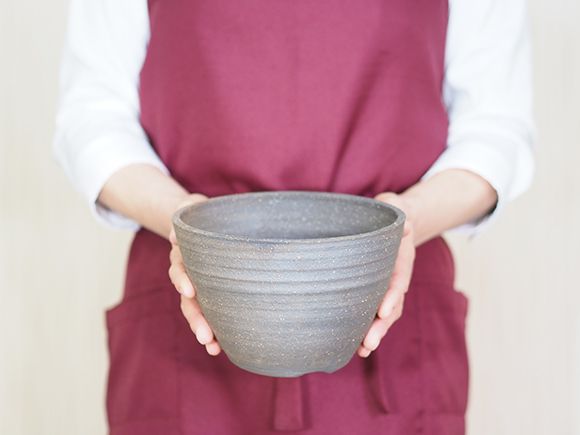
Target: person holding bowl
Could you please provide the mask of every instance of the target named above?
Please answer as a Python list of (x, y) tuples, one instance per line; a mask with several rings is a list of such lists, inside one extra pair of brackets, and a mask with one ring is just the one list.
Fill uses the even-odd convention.
[[(100, 222), (135, 231), (128, 259), (123, 300), (107, 312), (110, 362), (106, 411), (111, 435), (265, 434), (286, 431), (311, 434), (464, 434), (468, 386), (468, 361), (465, 340), (466, 297), (454, 289), (453, 257), (441, 234), (453, 228), (476, 234), (494, 220), (506, 204), (528, 188), (533, 174), (530, 45), (524, 0), (466, 2), (462, 0), (411, 2), (399, 0), (247, 1), (72, 0), (64, 54), (55, 146), (57, 158)], [(273, 378), (246, 372), (233, 365), (224, 355), (197, 302), (195, 285), (187, 277), (170, 221), (178, 208), (224, 194), (280, 190), (308, 190), (346, 193), (375, 198), (401, 208), (408, 218), (389, 288), (372, 325), (354, 357), (345, 367), (331, 374), (313, 373), (294, 378)]]

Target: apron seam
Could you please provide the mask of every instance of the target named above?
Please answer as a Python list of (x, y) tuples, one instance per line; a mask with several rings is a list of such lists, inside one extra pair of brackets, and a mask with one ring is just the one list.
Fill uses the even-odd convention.
[(418, 390), (421, 403), (420, 409), (417, 418), (417, 424), (415, 428), (416, 433), (419, 434), (424, 433), (425, 425), (425, 415), (427, 407), (425, 390), (426, 380), (424, 368), (425, 367), (424, 360), (424, 345), (423, 322), (424, 317), (422, 299), (423, 296), (421, 291), (416, 291), (417, 295), (416, 301), (417, 305), (417, 318), (418, 344), (418, 360), (419, 364), (418, 373), (419, 383)]
[(176, 395), (175, 401), (177, 409), (176, 416), (176, 423), (177, 433), (180, 435), (185, 435), (182, 424), (183, 420), (182, 415), (182, 381), (181, 383), (182, 375), (182, 366), (179, 353), (180, 349), (180, 341), (177, 337), (179, 332), (179, 324), (176, 316), (171, 316), (174, 331), (173, 338), (173, 354), (175, 366)]

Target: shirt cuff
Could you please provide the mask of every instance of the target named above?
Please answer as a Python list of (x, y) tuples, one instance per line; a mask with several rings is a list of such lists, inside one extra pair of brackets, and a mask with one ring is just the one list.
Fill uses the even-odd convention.
[(464, 233), (471, 237), (480, 233), (496, 220), (508, 203), (528, 188), (531, 183), (534, 164), (532, 152), (528, 144), (520, 143), (488, 143), (470, 142), (448, 147), (424, 175), (421, 180), (425, 180), (447, 169), (461, 169), (470, 171), (480, 176), (488, 182), (495, 190), (498, 198), (495, 208), (485, 216), (454, 228), (449, 231)]
[(88, 202), (92, 213), (100, 223), (112, 228), (127, 229), (135, 231), (141, 227), (139, 223), (123, 215), (104, 206), (97, 201), (99, 195), (106, 181), (117, 171), (132, 164), (148, 164), (156, 167), (168, 176), (169, 171), (149, 144), (145, 139), (137, 138), (132, 134), (120, 132), (116, 132), (98, 139), (87, 145), (77, 157), (75, 164), (71, 165), (74, 169), (74, 174), (70, 174), (81, 193)]

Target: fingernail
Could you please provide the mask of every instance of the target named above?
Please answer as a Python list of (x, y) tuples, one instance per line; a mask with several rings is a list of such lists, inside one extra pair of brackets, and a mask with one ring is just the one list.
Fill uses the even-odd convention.
[(360, 354), (358, 355), (361, 356), (363, 358), (365, 358), (369, 356), (371, 352), (371, 351), (365, 348), (366, 349), (361, 350)]
[(370, 350), (374, 350), (378, 347), (379, 341), (380, 340), (376, 337), (370, 337), (365, 340), (365, 347)]
[(213, 345), (214, 344), (210, 344), (206, 345), (206, 350), (208, 354), (212, 356), (216, 356), (220, 353), (220, 349), (218, 345), (217, 344)]

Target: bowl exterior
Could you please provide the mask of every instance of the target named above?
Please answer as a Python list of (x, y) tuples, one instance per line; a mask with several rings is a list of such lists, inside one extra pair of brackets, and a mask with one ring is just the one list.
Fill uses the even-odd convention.
[(349, 362), (368, 330), (387, 288), (404, 228), (401, 224), (355, 238), (317, 241), (313, 243), (280, 242), (227, 240), (187, 231), (183, 226), (174, 226), (188, 275), (196, 287), (198, 301), (223, 350), (233, 363), (248, 371), (268, 376), (291, 377), (319, 371), (330, 372), (338, 370)]

